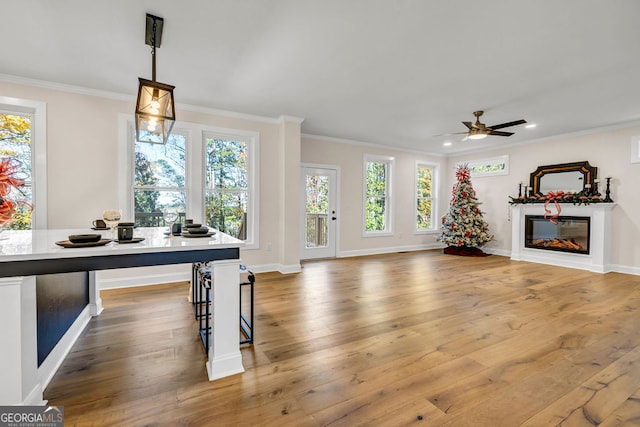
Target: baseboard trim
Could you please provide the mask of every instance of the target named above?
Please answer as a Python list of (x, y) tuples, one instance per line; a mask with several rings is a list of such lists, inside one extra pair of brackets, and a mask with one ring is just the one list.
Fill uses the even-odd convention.
[(37, 375), (43, 391), (47, 386), (63, 362), (74, 344), (90, 321), (91, 317), (89, 304), (87, 305), (79, 315), (47, 357), (38, 368)]
[(337, 258), (351, 257), (372, 255), (376, 255), (392, 253), (403, 252), (418, 251), (434, 249), (441, 249), (445, 246), (439, 243), (432, 243), (434, 244), (403, 246), (391, 247), (367, 249), (346, 251), (341, 251), (337, 254)]
[(139, 275), (110, 279), (102, 279), (98, 280), (98, 285), (100, 290), (124, 288), (142, 286), (154, 285), (168, 283), (182, 282), (191, 280), (191, 276), (190, 272), (175, 272), (177, 273), (172, 273), (145, 275)]
[(636, 275), (640, 275), (640, 267), (627, 266), (621, 265), (612, 264), (608, 264), (607, 266), (611, 272), (616, 272), (625, 274)]

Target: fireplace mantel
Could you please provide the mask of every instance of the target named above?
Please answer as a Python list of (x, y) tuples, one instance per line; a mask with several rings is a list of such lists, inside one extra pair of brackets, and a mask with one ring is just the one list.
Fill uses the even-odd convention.
[[(540, 215), (544, 214), (543, 204), (521, 204), (513, 205), (511, 218), (512, 226), (512, 248), (511, 259), (534, 262), (580, 269), (603, 273), (611, 271), (610, 259), (611, 245), (611, 213), (616, 203), (597, 203), (584, 206), (569, 204), (561, 204), (561, 216), (580, 216), (589, 217), (591, 222), (590, 237), (590, 254), (580, 254), (557, 252), (525, 247), (525, 215)], [(550, 206), (551, 210), (555, 212), (554, 206)]]

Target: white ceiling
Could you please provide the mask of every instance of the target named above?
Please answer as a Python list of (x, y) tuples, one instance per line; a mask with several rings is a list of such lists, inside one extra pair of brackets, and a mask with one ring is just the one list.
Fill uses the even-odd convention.
[[(132, 102), (137, 90), (137, 77), (151, 78), (151, 54), (144, 42), (146, 12), (165, 18), (162, 46), (157, 52), (157, 81), (175, 85), (177, 107), (189, 105), (273, 117), (287, 115), (305, 118), (301, 128), (305, 133), (445, 154), (534, 140), (597, 128), (640, 121), (640, 1), (636, 0), (432, 0), (91, 0), (3, 0), (1, 32), (4, 47), (0, 67), (1, 74), (102, 90), (131, 96)], [(432, 137), (437, 134), (465, 131), (461, 121), (473, 121), (473, 110), (486, 110), (482, 121), (488, 125), (521, 119), (538, 124), (534, 130), (520, 126), (503, 130), (517, 132), (513, 137), (490, 137), (482, 141), (460, 141), (461, 137)], [(452, 147), (443, 147), (444, 141), (453, 141)]]

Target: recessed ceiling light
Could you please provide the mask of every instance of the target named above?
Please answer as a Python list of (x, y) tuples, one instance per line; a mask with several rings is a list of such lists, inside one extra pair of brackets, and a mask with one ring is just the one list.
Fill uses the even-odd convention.
[(535, 123), (531, 123), (526, 125), (525, 124), (525, 128), (530, 129), (535, 128), (537, 125)]
[(451, 146), (452, 144), (452, 142), (448, 141), (446, 142), (445, 143), (444, 141), (443, 146)]

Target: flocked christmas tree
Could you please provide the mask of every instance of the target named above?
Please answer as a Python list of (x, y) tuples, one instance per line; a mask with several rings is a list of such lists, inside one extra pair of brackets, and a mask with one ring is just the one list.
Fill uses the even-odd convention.
[(493, 235), (488, 234), (488, 224), (484, 219), (478, 206), (482, 203), (478, 201), (470, 180), (470, 172), (466, 164), (461, 164), (456, 171), (457, 182), (453, 188), (449, 211), (442, 219), (441, 235), (438, 239), (446, 244), (445, 253), (461, 255), (485, 255), (479, 248), (493, 239)]

